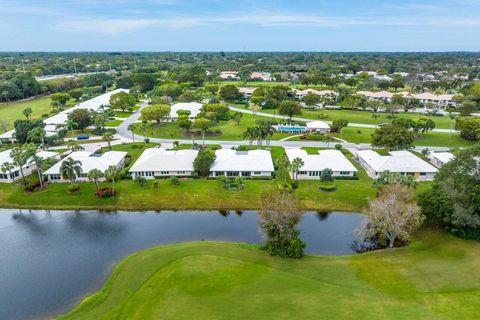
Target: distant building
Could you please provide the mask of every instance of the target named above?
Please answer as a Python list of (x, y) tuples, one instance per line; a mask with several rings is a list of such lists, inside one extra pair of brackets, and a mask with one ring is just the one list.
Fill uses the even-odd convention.
[(296, 158), (301, 158), (305, 164), (300, 169), (298, 173), (298, 179), (309, 180), (316, 180), (320, 179), (321, 172), (326, 169), (331, 169), (334, 176), (338, 177), (343, 176), (354, 176), (358, 171), (352, 163), (347, 159), (343, 153), (337, 150), (322, 150), (318, 151), (318, 154), (308, 154), (306, 150), (300, 149), (287, 149), (286, 153), (291, 163)]
[(355, 152), (356, 154), (356, 158), (360, 164), (364, 167), (369, 176), (375, 179), (383, 172), (389, 172), (412, 176), (416, 181), (433, 180), (438, 170), (433, 166), (410, 152), (406, 151), (391, 151), (389, 155), (383, 156), (372, 150), (359, 150)]
[(129, 170), (133, 179), (140, 176), (149, 179), (153, 179), (156, 177), (161, 177), (176, 176), (180, 177), (185, 176), (192, 176), (194, 172), (194, 168), (193, 163), (198, 154), (198, 150), (192, 150), (188, 149), (175, 151), (176, 150), (167, 150), (163, 148), (150, 148), (145, 150)]
[(243, 96), (245, 99), (249, 99), (252, 95), (256, 88), (248, 87), (241, 87), (240, 86), (239, 91)]
[(252, 72), (250, 75), (250, 79), (253, 80), (270, 81), (272, 81), (273, 80), (271, 74), (268, 72)]
[(89, 181), (88, 174), (91, 170), (96, 169), (105, 172), (110, 166), (114, 166), (120, 169), (124, 164), (124, 160), (128, 152), (118, 151), (108, 151), (101, 155), (98, 155), (91, 152), (83, 151), (72, 152), (72, 153), (64, 159), (57, 163), (46, 171), (44, 173), (50, 182), (65, 182), (66, 180), (62, 178), (60, 170), (63, 162), (70, 158), (81, 162), (81, 171), (80, 175), (76, 177), (78, 181), (82, 182)]
[(222, 71), (221, 73), (220, 71), (219, 77), (223, 80), (238, 80), (241, 78), (238, 76), (238, 72), (234, 71)]
[(298, 99), (303, 99), (306, 95), (311, 94), (315, 94), (321, 96), (330, 96), (334, 97), (338, 96), (338, 93), (334, 91), (330, 90), (318, 90), (312, 89), (308, 88), (310, 89), (301, 90), (297, 89), (293, 89), (293, 91), (295, 95)]
[(391, 81), (394, 79), (386, 75), (377, 75), (373, 77), (375, 78), (373, 79), (380, 81)]
[(195, 102), (190, 102), (188, 103), (178, 103), (171, 106), (170, 117), (171, 121), (175, 121), (178, 120), (178, 116), (177, 111), (181, 110), (188, 111), (190, 112), (189, 117), (190, 120), (194, 120), (202, 110), (203, 105), (199, 103)]
[(213, 177), (225, 176), (230, 177), (238, 176), (245, 177), (253, 177), (257, 176), (270, 177), (274, 174), (274, 167), (270, 151), (264, 150), (260, 150), (240, 151), (229, 149), (222, 149), (215, 152), (216, 158), (210, 169), (210, 176)]

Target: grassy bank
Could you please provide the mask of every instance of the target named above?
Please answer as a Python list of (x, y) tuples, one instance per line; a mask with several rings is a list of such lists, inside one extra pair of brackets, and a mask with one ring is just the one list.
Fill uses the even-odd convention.
[(8, 122), (8, 129), (13, 129), (14, 122), (18, 119), (26, 119), (22, 112), (25, 108), (29, 107), (33, 110), (32, 117), (34, 119), (39, 119), (44, 114), (48, 114), (52, 111), (52, 107), (50, 105), (50, 97), (38, 97), (30, 100), (0, 104), (0, 120)]
[(208, 242), (185, 243), (154, 248), (136, 253), (120, 263), (102, 290), (86, 299), (74, 310), (60, 319), (275, 319), (472, 319), (480, 317), (480, 273), (472, 272), (480, 263), (480, 243), (461, 240), (437, 231), (426, 230), (407, 248), (343, 257), (319, 257), (309, 256), (299, 260), (273, 258), (251, 245)]

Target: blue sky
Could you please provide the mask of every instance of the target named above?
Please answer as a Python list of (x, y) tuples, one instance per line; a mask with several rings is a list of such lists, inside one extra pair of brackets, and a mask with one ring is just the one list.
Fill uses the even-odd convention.
[(203, 0), (76, 0), (46, 1), (24, 0), (0, 0), (0, 51), (108, 51), (112, 50), (135, 51), (352, 51), (480, 51), (480, 0), (335, 0), (289, 0)]

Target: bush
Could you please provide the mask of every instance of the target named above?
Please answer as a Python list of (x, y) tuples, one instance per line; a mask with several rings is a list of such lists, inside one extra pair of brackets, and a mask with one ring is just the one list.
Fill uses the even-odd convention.
[(330, 192), (336, 191), (337, 187), (335, 183), (321, 183), (319, 187), (319, 188), (321, 191)]
[(355, 175), (356, 176), (338, 176), (334, 178), (337, 180), (359, 180), (359, 177)]
[(271, 180), (274, 178), (271, 176), (253, 176), (249, 178), (252, 180)]
[(178, 186), (180, 183), (180, 181), (178, 177), (176, 176), (171, 176), (170, 178), (170, 182), (171, 182), (173, 186)]
[(291, 182), (291, 185), (292, 189), (297, 189), (299, 184), (300, 183), (296, 180), (295, 180)]
[(279, 192), (284, 193), (290, 193), (294, 190), (293, 189), (291, 184), (287, 182), (288, 183), (277, 183), (277, 187), (279, 191)]
[(74, 193), (75, 193), (79, 191), (80, 190), (80, 186), (77, 184), (73, 184), (75, 185), (69, 185), (67, 190), (69, 191), (67, 192)]
[(135, 181), (139, 184), (140, 188), (141, 186), (142, 188), (147, 186), (147, 182), (145, 177), (141, 176), (137, 176), (135, 179)]
[(96, 196), (103, 198), (108, 198), (114, 196), (113, 189), (109, 187), (104, 187), (106, 188), (100, 188), (96, 194)]
[(342, 149), (342, 145), (340, 144), (335, 144), (335, 149), (337, 150), (341, 150)]

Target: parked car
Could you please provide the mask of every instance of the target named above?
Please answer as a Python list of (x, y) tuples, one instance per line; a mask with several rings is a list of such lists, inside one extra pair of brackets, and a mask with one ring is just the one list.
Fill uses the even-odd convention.
[(75, 138), (78, 140), (87, 140), (89, 139), (89, 135), (87, 134), (81, 134)]

